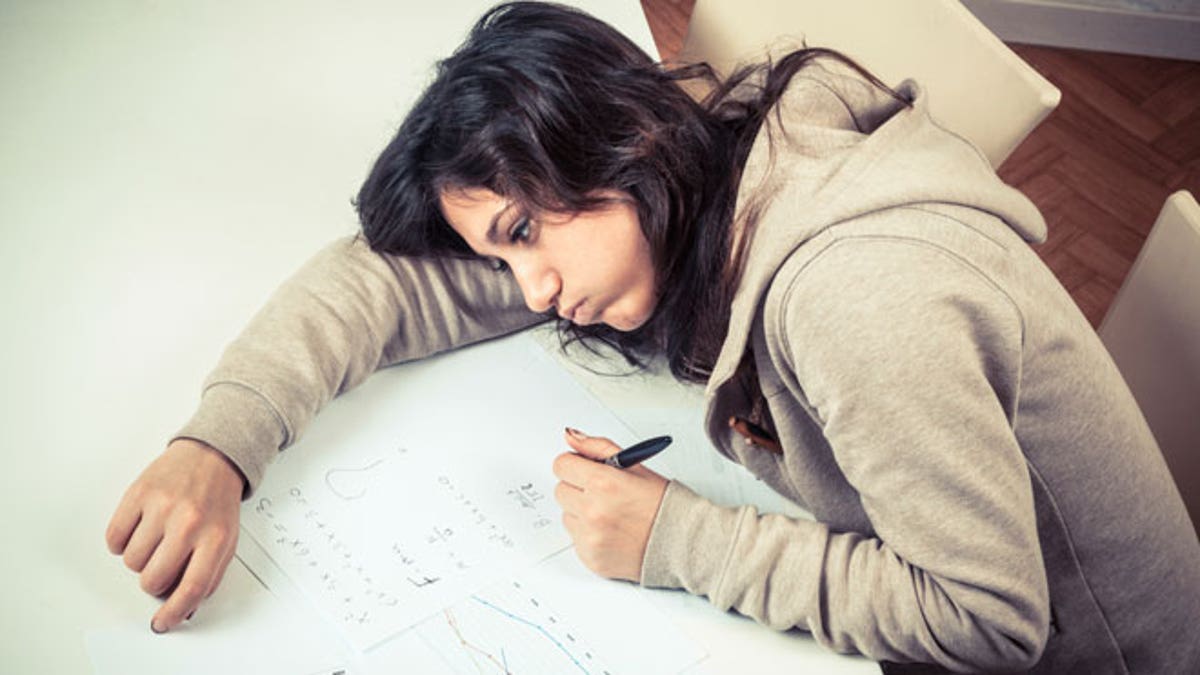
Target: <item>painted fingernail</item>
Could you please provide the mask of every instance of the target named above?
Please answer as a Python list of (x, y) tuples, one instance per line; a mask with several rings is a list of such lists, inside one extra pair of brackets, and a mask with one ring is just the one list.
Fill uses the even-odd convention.
[(572, 436), (578, 439), (584, 439), (589, 437), (582, 432), (576, 429), (570, 427), (566, 427), (566, 432)]
[(191, 620), (195, 613), (195, 610), (194, 610), (188, 614), (185, 618), (185, 620)]
[(152, 631), (156, 634), (161, 634), (166, 632), (165, 630), (159, 629), (155, 621), (152, 618), (150, 626)]

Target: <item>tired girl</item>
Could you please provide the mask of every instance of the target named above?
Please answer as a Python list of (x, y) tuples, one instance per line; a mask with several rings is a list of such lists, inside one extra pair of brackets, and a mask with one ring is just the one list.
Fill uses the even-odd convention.
[(816, 522), (719, 506), (646, 468), (622, 472), (594, 461), (617, 450), (610, 441), (569, 431), (553, 464), (564, 523), (584, 564), (603, 576), (687, 590), (777, 629), (801, 628), (832, 649), (894, 663), (924, 663), (955, 671), (1196, 672), (1200, 665), (1200, 601), (1200, 546), (1153, 438), (1121, 377), (1082, 314), (1027, 244), (1045, 238), (1045, 223), (1027, 198), (1001, 182), (977, 149), (931, 120), (920, 84), (906, 81), (893, 92), (835, 52), (807, 48), (731, 77), (697, 103), (679, 83), (704, 77), (705, 68), (665, 69), (612, 28), (574, 9), (516, 2), (490, 10), (438, 72), (371, 170), (356, 200), (363, 232), (324, 249), (281, 288), (228, 349), (207, 381), (197, 413), (131, 487), (115, 512), (106, 537), (151, 594), (174, 589), (151, 623), (156, 632), (174, 628), (216, 587), (234, 551), (240, 500), (253, 493), (274, 455), (295, 442), (320, 407), (379, 368), (554, 320), (570, 338), (609, 344), (634, 362), (661, 355), (677, 377), (706, 384), (706, 425), (715, 448), (812, 513)]

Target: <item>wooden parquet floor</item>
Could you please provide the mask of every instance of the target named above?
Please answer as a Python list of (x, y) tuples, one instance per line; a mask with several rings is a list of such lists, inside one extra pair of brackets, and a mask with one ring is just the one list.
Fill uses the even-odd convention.
[[(1045, 214), (1049, 229), (1048, 241), (1036, 250), (1074, 299), (1093, 326), (1098, 326), (1136, 257), (1168, 194), (1183, 188), (1200, 197), (1200, 63), (1070, 49), (1013, 44), (1011, 48), (1062, 91), (1062, 103), (998, 169), (1001, 177), (1027, 194)], [(660, 53), (669, 61), (682, 46), (694, 0), (640, 0)]]

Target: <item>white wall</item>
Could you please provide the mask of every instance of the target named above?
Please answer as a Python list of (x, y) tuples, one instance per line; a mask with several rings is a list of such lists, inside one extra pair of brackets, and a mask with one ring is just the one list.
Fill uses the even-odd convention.
[(963, 4), (1004, 41), (1086, 49), (1200, 61), (1200, 0), (963, 0)]
[(1059, 4), (1073, 5), (1083, 7), (1118, 9), (1137, 12), (1149, 12), (1200, 15), (1200, 0), (1057, 0)]

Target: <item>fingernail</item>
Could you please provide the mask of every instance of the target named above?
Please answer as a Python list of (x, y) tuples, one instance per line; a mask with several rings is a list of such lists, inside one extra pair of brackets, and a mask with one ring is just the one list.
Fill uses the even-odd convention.
[(566, 427), (566, 432), (572, 436), (578, 439), (585, 439), (589, 437), (582, 432), (576, 429), (570, 427)]
[(160, 630), (154, 620), (152, 618), (150, 626), (152, 631), (156, 634), (161, 634), (167, 632), (164, 630)]
[(185, 618), (185, 620), (191, 620), (195, 613), (195, 610), (194, 610), (188, 614)]

